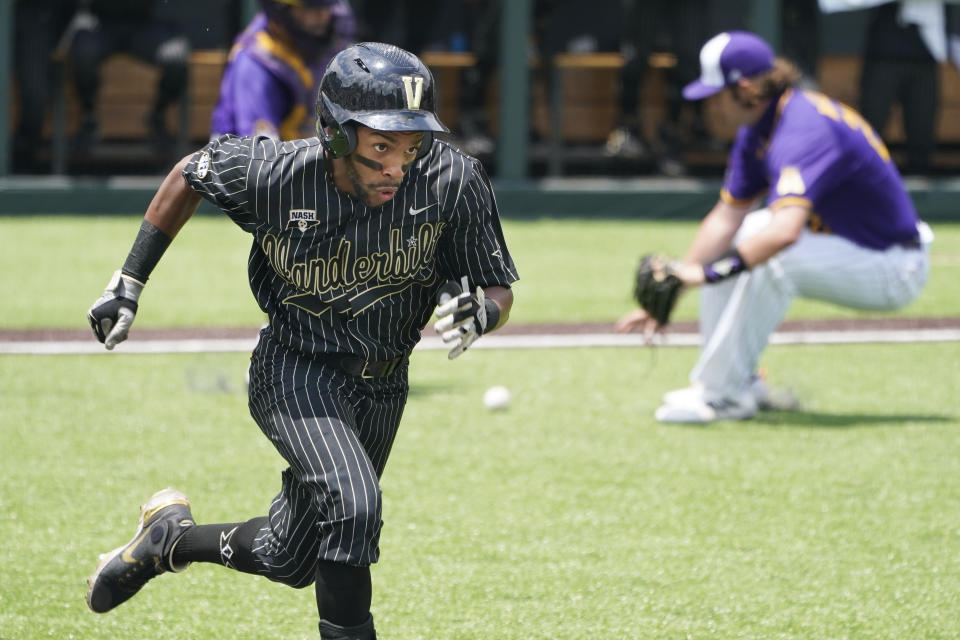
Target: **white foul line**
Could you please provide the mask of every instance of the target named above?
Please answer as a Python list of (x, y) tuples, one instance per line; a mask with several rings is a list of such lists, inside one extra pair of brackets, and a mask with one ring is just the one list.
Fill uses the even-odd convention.
[[(773, 333), (769, 343), (778, 345), (874, 343), (947, 342), (960, 341), (960, 329), (919, 329), (891, 330), (810, 331), (789, 331)], [(518, 349), (608, 347), (641, 347), (646, 343), (640, 334), (621, 334), (597, 333), (593, 334), (542, 334), (490, 335), (476, 342), (472, 349)], [(193, 339), (131, 340), (118, 346), (114, 353), (138, 354), (250, 352), (256, 343), (256, 337), (247, 339)], [(0, 355), (89, 355), (110, 353), (100, 343), (90, 340), (38, 341), (0, 341)], [(669, 347), (690, 347), (699, 345), (699, 335), (692, 333), (668, 334), (658, 338), (656, 344)], [(417, 346), (417, 350), (435, 350), (450, 349), (439, 338), (430, 336), (423, 339)]]

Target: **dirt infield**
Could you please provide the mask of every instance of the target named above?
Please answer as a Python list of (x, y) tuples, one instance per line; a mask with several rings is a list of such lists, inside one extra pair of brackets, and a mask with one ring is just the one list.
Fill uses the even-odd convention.
[[(939, 329), (960, 330), (960, 317), (930, 318), (888, 317), (871, 318), (785, 321), (778, 330), (782, 332), (808, 332), (921, 331)], [(130, 336), (140, 340), (190, 340), (241, 339), (250, 338), (256, 335), (259, 327), (206, 327), (155, 329), (134, 327)], [(608, 322), (549, 324), (508, 324), (497, 332), (497, 336), (614, 334), (613, 321)], [(41, 342), (80, 341), (93, 339), (90, 330), (84, 327), (65, 329), (0, 329), (0, 342)], [(694, 334), (697, 330), (695, 322), (678, 322), (669, 327), (667, 334)]]

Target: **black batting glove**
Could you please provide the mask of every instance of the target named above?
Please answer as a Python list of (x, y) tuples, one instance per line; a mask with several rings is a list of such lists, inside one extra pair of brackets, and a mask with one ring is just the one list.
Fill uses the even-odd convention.
[(114, 273), (103, 294), (93, 304), (87, 313), (87, 318), (98, 340), (105, 345), (106, 349), (111, 350), (118, 344), (126, 339), (138, 308), (138, 299), (144, 285), (131, 277), (123, 274), (119, 270)]
[(469, 290), (469, 279), (464, 275), (460, 285), (454, 281), (447, 282), (438, 293), (438, 306), (436, 313), (438, 320), (434, 325), (435, 330), (445, 343), (454, 343), (448, 355), (449, 360), (459, 356), (490, 328), (496, 324), (496, 317), (490, 316), (498, 316), (499, 310), (493, 301), (486, 299), (483, 289), (478, 286), (472, 294)]

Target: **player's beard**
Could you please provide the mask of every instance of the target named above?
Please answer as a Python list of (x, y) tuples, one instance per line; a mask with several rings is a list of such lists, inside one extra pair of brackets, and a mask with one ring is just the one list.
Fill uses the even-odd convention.
[(382, 205), (374, 200), (373, 195), (376, 189), (383, 187), (393, 187), (398, 188), (403, 181), (385, 181), (369, 184), (365, 184), (359, 172), (356, 167), (355, 161), (352, 155), (348, 155), (345, 159), (346, 174), (354, 191), (354, 195), (360, 199), (368, 206), (374, 207)]

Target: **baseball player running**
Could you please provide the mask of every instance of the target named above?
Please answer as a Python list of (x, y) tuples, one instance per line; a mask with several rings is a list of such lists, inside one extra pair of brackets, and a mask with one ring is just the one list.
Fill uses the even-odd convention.
[(456, 358), (478, 337), (505, 323), (513, 300), (510, 286), (518, 277), (505, 243), (491, 186), (481, 164), (433, 136), (446, 130), (434, 113), (434, 83), (430, 72), (416, 56), (388, 44), (362, 43), (338, 53), (324, 72), (318, 98), (318, 138), (281, 142), (267, 138), (222, 136), (182, 161), (167, 176), (149, 206), (130, 254), (87, 314), (96, 335), (110, 350), (127, 337), (145, 282), (169, 244), (204, 196), (254, 237), (248, 267), (251, 290), (269, 320), (250, 359), (249, 409), (254, 419), (289, 465), (267, 515), (233, 523), (196, 525), (186, 495), (168, 488), (155, 494), (144, 504), (133, 541), (103, 556), (88, 584), (87, 603), (100, 614), (122, 604), (158, 573), (183, 571), (191, 562), (210, 562), (300, 588), (315, 583), (320, 637), (327, 640), (369, 640), (376, 637), (371, 611), (370, 565), (378, 560), (381, 526), (381, 478), (408, 394), (408, 357), (444, 291), (436, 326)]
[[(720, 200), (705, 217), (683, 260), (669, 265), (669, 271), (683, 288), (703, 285), (700, 301), (701, 353), (690, 375), (691, 386), (668, 393), (654, 416), (663, 422), (708, 422), (718, 419), (747, 419), (769, 403), (768, 389), (755, 374), (759, 357), (795, 297), (810, 298), (856, 309), (889, 310), (903, 307), (916, 298), (928, 278), (931, 231), (918, 217), (890, 155), (880, 138), (856, 111), (822, 94), (795, 88), (800, 75), (792, 64), (776, 57), (764, 39), (747, 32), (731, 31), (714, 36), (701, 48), (701, 77), (683, 89), (687, 100), (699, 100), (722, 92), (723, 113), (740, 127), (731, 151)], [(671, 278), (647, 278), (651, 288), (636, 293), (644, 306), (622, 317), (616, 327), (623, 332), (642, 327), (648, 334), (664, 325), (670, 315), (661, 313), (663, 299), (674, 300), (675, 294), (650, 292)], [(767, 207), (753, 212), (751, 204), (768, 191)]]

